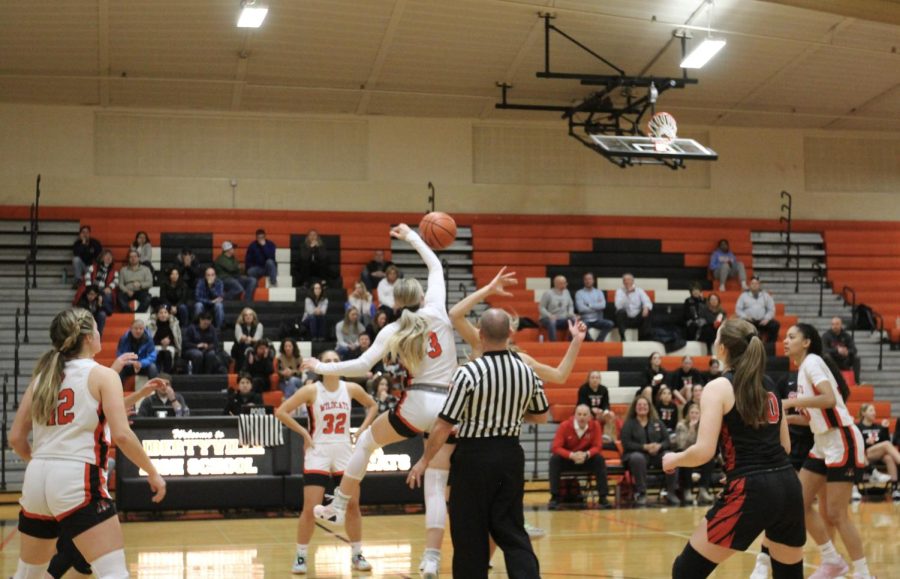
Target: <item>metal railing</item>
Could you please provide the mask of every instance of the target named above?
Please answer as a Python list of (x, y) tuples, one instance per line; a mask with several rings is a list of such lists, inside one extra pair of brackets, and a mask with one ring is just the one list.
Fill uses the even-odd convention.
[(8, 374), (4, 374), (2, 398), (3, 398), (2, 419), (2, 435), (0, 435), (0, 491), (7, 491), (6, 470), (6, 449), (8, 448), (7, 427), (7, 416), (8, 386), (9, 378)]
[(780, 196), (781, 200), (787, 198), (787, 203), (782, 203), (781, 208), (781, 215), (778, 222), (785, 224), (786, 228), (786, 241), (787, 249), (786, 254), (787, 256), (786, 265), (790, 265), (791, 253), (790, 251), (792, 242), (791, 238), (792, 230), (792, 195), (786, 191), (781, 191)]
[(812, 280), (819, 283), (819, 298), (818, 317), (822, 317), (823, 313), (823, 294), (827, 281), (824, 269), (821, 263), (815, 262), (812, 267), (816, 270), (816, 274)]
[(878, 370), (882, 372), (883, 366), (883, 356), (884, 334), (884, 319), (882, 315), (873, 311), (872, 314), (876, 321), (876, 331), (878, 332), (879, 352)]
[(20, 309), (17, 307), (15, 317), (15, 327), (14, 364), (14, 407), (18, 407), (18, 386), (20, 371)]
[(24, 337), (23, 342), (27, 344), (29, 341), (29, 328), (30, 306), (30, 284), (28, 279), (29, 273), (29, 267), (34, 270), (34, 265), (27, 256), (25, 259), (25, 281), (24, 304)]
[[(841, 290), (840, 296), (843, 300), (845, 305), (851, 305), (851, 337), (855, 339), (856, 313), (856, 293), (854, 289), (848, 286), (843, 286)], [(850, 299), (847, 298), (847, 294), (850, 294)]]
[(28, 257), (32, 263), (32, 273), (31, 288), (37, 288), (36, 264), (37, 248), (37, 238), (39, 230), (39, 220), (40, 198), (41, 194), (40, 189), (41, 175), (39, 174), (36, 179), (35, 199), (30, 208), (30, 236)]
[(449, 292), (450, 288), (449, 271), (449, 262), (445, 259), (441, 259), (441, 264), (443, 271), (445, 286), (445, 308), (449, 310)]
[(801, 266), (800, 245), (795, 243), (796, 251), (796, 263), (795, 272), (796, 276), (795, 283), (795, 294), (799, 293), (800, 285), (800, 270)]

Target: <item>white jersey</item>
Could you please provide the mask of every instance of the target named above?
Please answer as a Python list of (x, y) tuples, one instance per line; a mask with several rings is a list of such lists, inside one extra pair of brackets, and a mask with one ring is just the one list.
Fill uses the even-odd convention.
[(321, 381), (316, 383), (317, 392), (315, 401), (309, 406), (308, 411), (310, 423), (310, 430), (314, 445), (339, 443), (349, 446), (351, 441), (350, 436), (350, 425), (351, 399), (345, 381), (339, 381), (339, 387), (334, 391), (329, 391)]
[(60, 387), (57, 406), (48, 424), (43, 424), (33, 421), (33, 458), (48, 458), (78, 461), (98, 466), (105, 470), (110, 440), (109, 430), (102, 408), (101, 402), (94, 398), (88, 387), (89, 372), (98, 365), (93, 359), (74, 359), (65, 363), (62, 383)]
[[(445, 386), (449, 389), (453, 374), (458, 366), (455, 336), (445, 305), (446, 295), (442, 266), (437, 257), (415, 232), (411, 232), (407, 240), (418, 252), (428, 267), (428, 284), (424, 305), (416, 312), (428, 321), (429, 327), (427, 354), (416, 375), (411, 378), (411, 384), (427, 384)], [(399, 322), (391, 322), (378, 333), (372, 346), (357, 359), (336, 363), (319, 363), (315, 369), (316, 373), (324, 375), (340, 375), (350, 377), (366, 376), (368, 370), (384, 357), (388, 340), (399, 330)]]
[(836, 400), (835, 407), (828, 409), (806, 408), (810, 421), (810, 429), (815, 434), (823, 433), (833, 428), (852, 426), (854, 423), (839, 392), (835, 378), (822, 358), (815, 354), (808, 354), (804, 359), (798, 371), (798, 398), (810, 398), (822, 393), (815, 385), (827, 382), (832, 389)]

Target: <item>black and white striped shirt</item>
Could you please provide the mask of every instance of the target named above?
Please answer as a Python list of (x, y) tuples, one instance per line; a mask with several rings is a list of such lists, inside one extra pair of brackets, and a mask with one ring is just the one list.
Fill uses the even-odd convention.
[(525, 412), (537, 414), (548, 412), (549, 404), (543, 390), (541, 379), (514, 353), (505, 350), (488, 352), (481, 357), (458, 368), (454, 374), (450, 393), (438, 417), (453, 424), (459, 424), (459, 430), (455, 437), (461, 438), (518, 437)]

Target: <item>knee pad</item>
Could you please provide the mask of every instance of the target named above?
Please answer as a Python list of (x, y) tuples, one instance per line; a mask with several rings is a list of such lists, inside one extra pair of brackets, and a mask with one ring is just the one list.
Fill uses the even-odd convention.
[(447, 517), (446, 492), (447, 484), (450, 471), (430, 468), (426, 468), (424, 475), (424, 482), (423, 487), (426, 512), (425, 518), (426, 522), (426, 529), (430, 529), (435, 528), (444, 529)]
[(128, 579), (129, 575), (126, 565), (124, 550), (120, 549), (106, 554), (90, 562), (94, 572), (99, 579)]
[(375, 441), (369, 428), (357, 440), (356, 447), (352, 455), (344, 472), (344, 476), (357, 480), (361, 480), (365, 475), (370, 456), (381, 446)]
[(672, 571), (672, 579), (704, 579), (710, 575), (715, 569), (717, 564), (710, 561), (697, 552), (689, 542), (681, 554), (674, 560)]
[(44, 579), (49, 563), (35, 565), (26, 563), (19, 558), (16, 572), (12, 579)]
[(774, 579), (803, 579), (803, 559), (794, 564), (790, 564), (782, 563), (773, 558), (771, 560), (773, 576)]

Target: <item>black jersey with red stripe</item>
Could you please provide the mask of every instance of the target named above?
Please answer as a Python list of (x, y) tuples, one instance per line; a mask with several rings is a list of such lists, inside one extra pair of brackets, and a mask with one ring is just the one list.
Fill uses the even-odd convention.
[[(736, 405), (724, 416), (720, 436), (720, 449), (724, 458), (724, 471), (729, 478), (740, 476), (753, 472), (779, 468), (790, 464), (788, 456), (781, 444), (780, 432), (782, 417), (781, 401), (775, 393), (777, 388), (769, 378), (764, 377), (764, 386), (768, 393), (766, 411), (766, 424), (755, 428), (746, 424), (738, 413)], [(734, 378), (730, 372), (723, 376), (730, 381)]]

